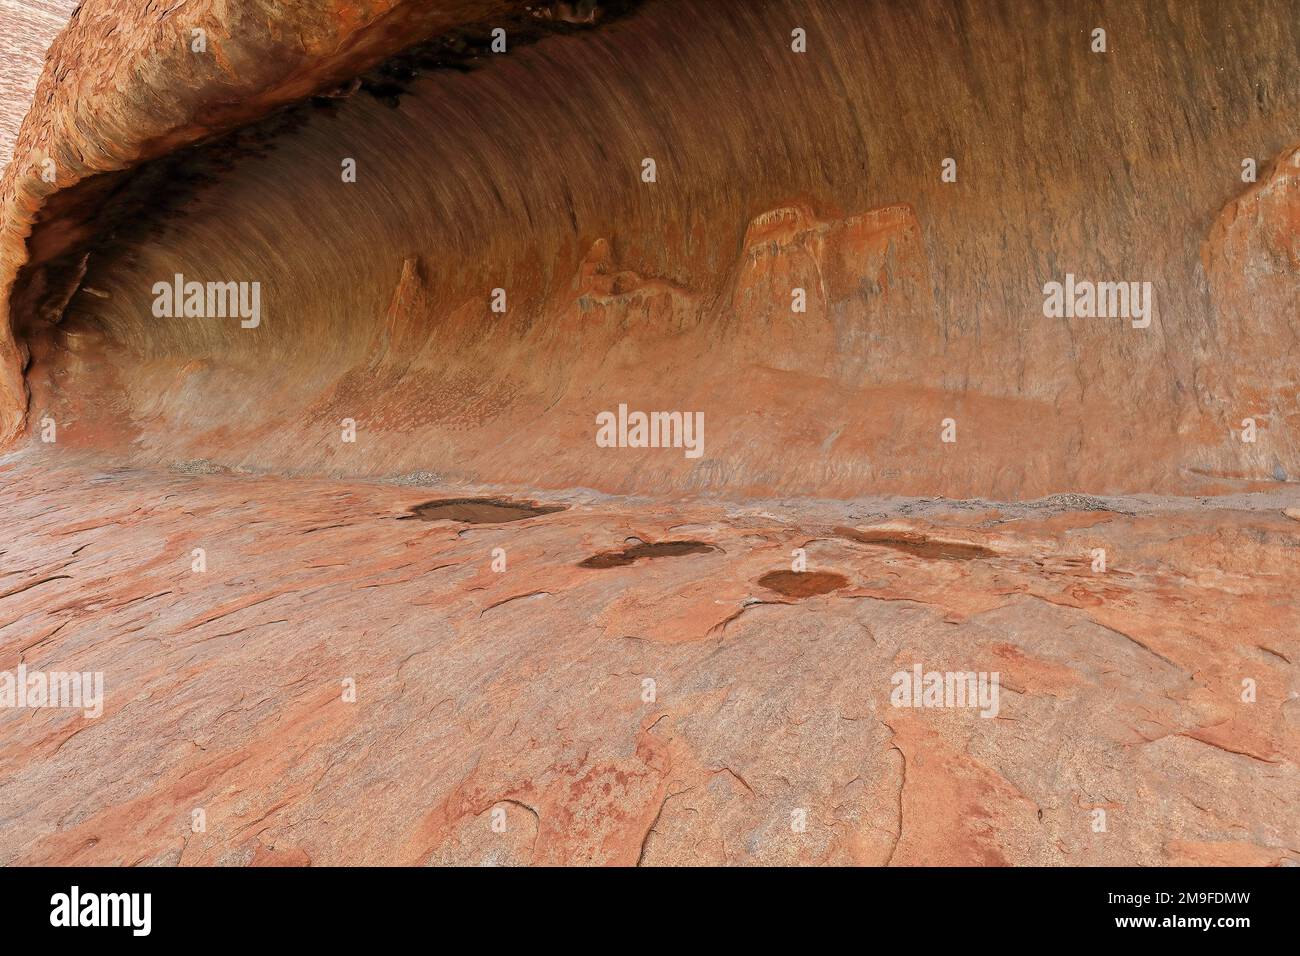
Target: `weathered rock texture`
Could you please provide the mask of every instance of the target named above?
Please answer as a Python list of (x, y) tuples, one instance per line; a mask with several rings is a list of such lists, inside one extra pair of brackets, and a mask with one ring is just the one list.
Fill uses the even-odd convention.
[[(122, 181), (116, 174), (186, 145), (236, 127), (340, 82), (403, 46), (487, 14), (522, 9), (523, 3), (506, 0), (455, 0), (435, 6), (406, 0), (370, 0), (284, 4), (276, 0), (192, 0), (172, 5), (106, 2), (81, 4), (54, 45), (0, 189), (0, 304), (0, 329), (37, 311), (47, 295), (45, 266), (61, 257), (76, 257), (94, 230), (87, 221)], [(20, 371), (26, 357), (7, 334), (0, 333), (0, 442), (11, 439), (25, 409)], [(11, 301), (11, 286), (21, 267), (30, 269), (28, 300)], [(205, 52), (195, 52), (200, 30)], [(51, 225), (32, 232), (42, 217)]]
[(78, 0), (0, 0), (0, 34), (5, 38), (0, 52), (0, 172), (8, 164), (20, 123), (31, 103), (34, 90), (52, 40), (66, 24)]
[[(1300, 32), (1291, 4), (1043, 4), (687, 3), (652, 2), (598, 27), (519, 46), (467, 72), (439, 71), (288, 114), (186, 156), (136, 187), (144, 195), (106, 239), (83, 247), (66, 211), (36, 228), (12, 304), (18, 340), (33, 350), (34, 413), (71, 422), (67, 439), (158, 463), (198, 457), (253, 467), (367, 476), (426, 470), (472, 479), (650, 492), (672, 489), (846, 495), (868, 490), (1019, 497), (1065, 490), (1206, 492), (1295, 475), (1297, 240)], [(193, 54), (178, 39), (197, 12), (119, 31), (102, 43), (91, 3), (61, 40), (18, 149), (24, 160), (52, 151), (69, 183), (160, 154), (335, 80), (360, 58), (322, 57), (383, 11), (345, 20), (328, 4), (296, 12), (290, 32), (279, 9), (236, 6), (228, 24), (209, 22), (215, 53)], [(594, 445), (594, 415), (623, 401), (631, 407), (704, 410), (708, 424), (705, 456), (611, 453)], [(260, 281), (265, 319), (256, 330), (232, 321), (154, 318), (152, 286), (179, 273), (198, 281)], [(1069, 274), (1095, 281), (1151, 281), (1156, 315), (1145, 330), (1123, 318), (1045, 319), (1042, 286)], [(19, 162), (4, 191), (4, 260), (11, 275), (45, 187)], [(374, 333), (412, 259), (422, 288), (399, 353), (376, 355)], [(361, 424), (355, 446), (337, 441), (342, 417)], [(1089, 30), (1106, 27), (1110, 51), (1091, 53)], [(809, 30), (808, 53), (791, 52), (789, 31)], [(958, 422), (957, 444), (937, 440), (943, 418)], [(1254, 187), (1239, 178), (1246, 157), (1262, 166)], [(1257, 419), (1260, 441), (1238, 440), (1245, 417)], [(794, 286), (807, 290), (807, 313), (790, 311)], [(641, 182), (642, 159), (657, 161), (657, 183)], [(339, 164), (357, 159), (358, 182), (344, 183)], [(23, 405), (15, 385), (5, 403), (12, 423)], [(957, 160), (957, 183), (940, 180), (945, 157)], [(492, 289), (506, 291), (508, 312), (491, 312)], [(88, 249), (83, 284), (63, 311)], [(368, 55), (393, 39), (375, 28)]]
[[(1300, 25), (1292, 2), (654, 1), (618, 4), (189, 2), (169, 9), (87, 0), (55, 46), (0, 191), (0, 587), (0, 667), (104, 671), (105, 715), (0, 709), (0, 863), (1300, 863), (1296, 442), (1300, 434)], [(999, 713), (892, 707), (891, 674), (912, 669), (1001, 673)], [(1066, 278), (1153, 283), (1154, 320), (1045, 318), (1042, 287)], [(704, 413), (704, 451), (598, 447), (596, 415), (619, 408)], [(155, 315), (156, 282), (260, 282), (261, 321)], [(508, 52), (485, 52), (495, 23), (508, 25)], [(186, 45), (192, 27), (208, 31), (207, 54)], [(1090, 51), (1093, 28), (1107, 30), (1108, 52)]]
[[(369, 484), (122, 470), (99, 474), (33, 456), (0, 467), (4, 576), (0, 581), (0, 668), (103, 670), (105, 714), (0, 711), (0, 863), (675, 863), (1060, 864), (1300, 863), (1300, 658), (1299, 525), (1270, 502), (1235, 497), (1200, 511), (1143, 500), (1058, 499), (1030, 507), (875, 500), (835, 505), (644, 503), (583, 493), (523, 496), (564, 510), (502, 524), (410, 519), (410, 509), (432, 497), (473, 494)], [(999, 713), (892, 707), (891, 674), (919, 663), (926, 669), (1000, 672)], [(792, 549), (806, 548), (809, 573), (843, 578), (828, 594), (793, 597), (758, 582), (789, 567)], [(591, 567), (590, 557), (673, 540), (708, 546)], [(1092, 573), (1092, 549), (1107, 549), (1107, 573)], [(194, 547), (206, 548), (207, 571), (192, 571)], [(192, 833), (193, 810), (205, 810), (206, 831)], [(1257, 683), (1256, 701), (1241, 700), (1245, 678)], [(506, 549), (505, 571), (492, 570), (494, 548)], [(343, 700), (345, 678), (355, 680), (356, 702)], [(493, 830), (492, 810), (504, 811), (506, 831)], [(808, 827), (795, 833), (791, 814), (803, 810)]]

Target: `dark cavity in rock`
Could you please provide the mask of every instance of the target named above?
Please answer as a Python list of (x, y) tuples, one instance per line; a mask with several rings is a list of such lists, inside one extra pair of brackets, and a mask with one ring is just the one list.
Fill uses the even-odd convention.
[(860, 543), (894, 549), (923, 559), (966, 560), (997, 557), (997, 552), (983, 546), (969, 543), (934, 540), (919, 534), (903, 532), (865, 532), (849, 528), (841, 528), (836, 531), (843, 536)]
[(849, 582), (843, 575), (833, 572), (820, 571), (816, 572), (801, 572), (782, 570), (765, 573), (757, 582), (760, 586), (777, 592), (787, 597), (804, 598), (829, 593), (847, 586)]
[(643, 542), (632, 545), (620, 551), (609, 551), (598, 553), (579, 563), (580, 568), (599, 569), (627, 566), (642, 558), (652, 559), (662, 557), (670, 557), (715, 551), (714, 547), (703, 542), (690, 540), (649, 543)]
[(471, 524), (487, 524), (511, 522), (553, 513), (565, 510), (563, 506), (548, 506), (529, 501), (524, 502), (498, 498), (455, 498), (427, 502), (411, 507), (410, 514), (401, 517), (429, 521), (448, 520)]

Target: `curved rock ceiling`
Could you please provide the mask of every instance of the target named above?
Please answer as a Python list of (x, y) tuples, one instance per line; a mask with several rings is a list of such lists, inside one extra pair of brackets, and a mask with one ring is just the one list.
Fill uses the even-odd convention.
[[(129, 452), (136, 463), (206, 459), (223, 465), (353, 476), (392, 476), (423, 469), (463, 479), (642, 492), (670, 490), (844, 496), (862, 491), (1020, 498), (1064, 491), (1194, 493), (1286, 477), (1296, 471), (1297, 380), (1283, 343), (1295, 343), (1297, 179), (1296, 20), (1194, 5), (1116, 10), (1114, 51), (1100, 56), (1079, 41), (1096, 12), (1059, 15), (1030, 30), (1035, 4), (1010, 5), (963, 19), (962, 6), (663, 4), (452, 64), (429, 52), (430, 69), (314, 100), (141, 169), (103, 188), (129, 209), (104, 224), (72, 224), (106, 169), (128, 167), (302, 94), (395, 42), (393, 35), (320, 7), (290, 46), (271, 13), (254, 6), (214, 33), (209, 54), (190, 53), (176, 37), (188, 24), (151, 24), (132, 87), (105, 89), (90, 59), (72, 117), (54, 99), (29, 122), (6, 188), (5, 261), (20, 261), (22, 223), (41, 190), (25, 167), (44, 151), (70, 167), (38, 217), (11, 302), (36, 414), (78, 421), (67, 441)], [(593, 443), (593, 416), (618, 405), (704, 412), (707, 455), (611, 455)], [(190, 281), (260, 283), (261, 324), (156, 319), (154, 284), (180, 274)], [(1146, 318), (1044, 318), (1044, 287), (1067, 277), (1150, 289)], [(71, 66), (95, 21), (84, 11), (62, 42)], [(792, 54), (784, 25), (808, 20), (813, 52)], [(1188, 70), (1186, 43), (1210, 35), (1200, 70)], [(349, 448), (335, 440), (342, 418), (358, 421), (361, 438)], [(1235, 431), (1252, 416), (1266, 440), (1244, 444)], [(1259, 182), (1241, 184), (1242, 157), (1256, 158)], [(936, 440), (948, 417), (961, 429), (957, 443)], [(804, 289), (806, 312), (792, 311), (792, 289)], [(656, 182), (641, 181), (643, 160), (656, 162)], [(81, 285), (67, 302), (68, 271)]]

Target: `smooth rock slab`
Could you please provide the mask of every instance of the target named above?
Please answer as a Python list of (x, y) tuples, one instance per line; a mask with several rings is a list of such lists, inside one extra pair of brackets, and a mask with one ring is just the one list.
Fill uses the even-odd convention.
[[(1108, 510), (1071, 511), (1049, 501), (1015, 506), (898, 499), (800, 505), (652, 502), (524, 489), (418, 488), (238, 475), (98, 470), (31, 449), (0, 462), (0, 669), (103, 671), (104, 716), (55, 709), (0, 709), (0, 864), (540, 863), (1129, 864), (1297, 862), (1300, 774), (1296, 529), (1276, 495), (1219, 499), (1212, 508), (1172, 499), (1111, 499)], [(996, 719), (969, 709), (891, 707), (890, 675), (920, 662), (927, 670), (999, 672), (1002, 690)], [(567, 509), (499, 525), (396, 520), (424, 500), (467, 495), (503, 496)], [(809, 571), (843, 575), (847, 587), (792, 599), (758, 585), (763, 575), (789, 569), (794, 548), (806, 549)], [(603, 568), (581, 567), (589, 555), (685, 537), (713, 548)], [(991, 554), (957, 561), (872, 539), (961, 542)], [(1093, 548), (1107, 549), (1107, 573), (1091, 572)], [(506, 550), (506, 571), (491, 570), (496, 547)], [(1256, 701), (1242, 702), (1243, 679), (1255, 681)], [(207, 571), (194, 572), (194, 548), (203, 548)]]

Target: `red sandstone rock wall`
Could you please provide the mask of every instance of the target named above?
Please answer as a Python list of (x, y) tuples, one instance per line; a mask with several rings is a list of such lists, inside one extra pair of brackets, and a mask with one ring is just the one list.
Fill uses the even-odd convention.
[[(69, 422), (67, 441), (156, 463), (203, 459), (234, 467), (381, 476), (421, 470), (454, 478), (631, 491), (710, 491), (845, 496), (870, 491), (1020, 498), (1064, 490), (1201, 492), (1262, 486), (1297, 474), (1293, 372), (1297, 316), (1295, 179), (1286, 160), (1300, 136), (1300, 30), (1288, 4), (1009, 3), (714, 3), (653, 1), (594, 29), (518, 47), (468, 73), (437, 71), (413, 80), (395, 104), (361, 93), (195, 154), (155, 188), (178, 201), (134, 215), (116, 239), (96, 245), (60, 326), (50, 327), (65, 301), (29, 270), (13, 302), (19, 338), (34, 351), (32, 412)], [(241, 12), (222, 27), (244, 57), (227, 64), (238, 95), (220, 98), (182, 50), (161, 55), (157, 24), (139, 52), (106, 47), (111, 69), (142, 56), (151, 65), (76, 134), (65, 105), (37, 106), (20, 147), (28, 157), (52, 137), (118, 168), (302, 94), (327, 72), (314, 58), (357, 24), (311, 6), (313, 32), (291, 67), (266, 68), (250, 51), (277, 48), (270, 17)], [(703, 411), (707, 452), (696, 460), (669, 449), (610, 455), (594, 443), (595, 415), (625, 402), (630, 408)], [(255, 330), (231, 322), (154, 318), (151, 286), (173, 275), (262, 282), (267, 319)], [(1121, 318), (1045, 318), (1042, 287), (1069, 274), (1097, 281), (1151, 282), (1156, 313), (1146, 329)], [(41, 188), (12, 176), (5, 188), (5, 259), (12, 274)], [(56, 49), (54, 66), (92, 85), (101, 62), (77, 60), (95, 22), (93, 2)], [(29, 246), (44, 263), (71, 247), (72, 237), (52, 223)], [(145, 87), (198, 88), (160, 118)], [(401, 346), (375, 340), (391, 308), (403, 310)], [(10, 427), (22, 410), (11, 349)], [(791, 51), (791, 27), (808, 29), (808, 53)], [(358, 182), (340, 180), (341, 158), (358, 159)], [(1243, 157), (1260, 164), (1258, 184), (1241, 182)], [(1108, 52), (1090, 50), (1089, 32), (1106, 27)], [(342, 420), (358, 422), (357, 443), (339, 441)], [(657, 182), (640, 180), (644, 158), (657, 160)], [(791, 311), (792, 288), (806, 291), (807, 312)], [(490, 310), (495, 288), (506, 290), (507, 312)], [(1257, 442), (1240, 440), (1245, 418), (1257, 424)], [(940, 441), (944, 421), (955, 423), (956, 443)], [(951, 156), (957, 181), (940, 176)]]
[[(1279, 865), (1295, 863), (1300, 714), (1296, 485), (1221, 498), (1087, 497), (1001, 504), (870, 497), (872, 491), (1012, 496), (1062, 489), (1261, 490), (1295, 474), (1300, 27), (1291, 4), (648, 0), (619, 17), (562, 4), (514, 16), (507, 55), (410, 55), (351, 91), (253, 118), (421, 34), (387, 29), (416, 5), (187, 3), (172, 10), (90, 1), (58, 45), (1, 196), (11, 427), (58, 425), (59, 440), (0, 457), (0, 665), (105, 675), (102, 714), (33, 706), (0, 712), (0, 864), (727, 863)], [(1067, 275), (1155, 284), (1154, 321), (1044, 317), (1042, 287)], [(705, 414), (704, 450), (600, 448), (595, 415), (621, 406)], [(264, 283), (260, 319), (155, 316), (154, 284), (174, 276)], [(1000, 676), (998, 711), (899, 705), (890, 684), (914, 668)], [(219, 75), (208, 76), (172, 46), (192, 15), (224, 32)], [(73, 178), (42, 185), (30, 169), (48, 143)], [(519, 482), (522, 507), (485, 497), (484, 481)], [(396, 482), (316, 480), (314, 472), (393, 477)], [(232, 124), (241, 130), (189, 152), (182, 145)], [(495, 6), (439, 8), (494, 23)], [(1112, 45), (1095, 55), (1087, 35), (1100, 22)], [(808, 53), (789, 49), (792, 26), (808, 29)], [(1259, 158), (1258, 182), (1242, 181), (1242, 157)], [(654, 493), (619, 498), (572, 486)]]

